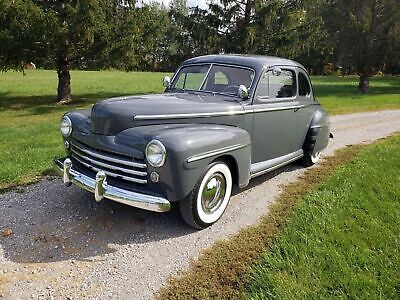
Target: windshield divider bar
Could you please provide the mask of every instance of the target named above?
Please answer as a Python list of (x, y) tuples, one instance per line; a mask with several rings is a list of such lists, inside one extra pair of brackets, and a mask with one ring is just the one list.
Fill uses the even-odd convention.
[(210, 72), (210, 71), (214, 64), (212, 63), (211, 63), (209, 68), (204, 78), (202, 83), (199, 88), (200, 91), (202, 91), (202, 88), (206, 81)]

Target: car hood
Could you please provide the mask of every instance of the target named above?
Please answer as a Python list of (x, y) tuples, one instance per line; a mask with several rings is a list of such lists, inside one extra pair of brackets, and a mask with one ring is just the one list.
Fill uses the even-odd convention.
[(114, 135), (121, 131), (131, 127), (155, 124), (172, 123), (207, 123), (237, 125), (239, 116), (243, 113), (243, 107), (236, 99), (231, 97), (218, 95), (203, 95), (188, 93), (167, 93), (165, 94), (159, 94), (132, 96), (113, 98), (96, 103), (93, 107), (91, 113), (91, 128), (93, 133), (108, 135)]

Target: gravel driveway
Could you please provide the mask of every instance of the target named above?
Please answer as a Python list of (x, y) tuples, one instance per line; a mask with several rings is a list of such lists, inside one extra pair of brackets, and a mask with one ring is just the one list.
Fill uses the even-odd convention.
[[(252, 181), (249, 187), (232, 197), (231, 202), (223, 218), (215, 225), (203, 231), (194, 231), (181, 220), (177, 211), (161, 214), (144, 211), (104, 200), (100, 203), (95, 202), (91, 194), (73, 186), (69, 188), (64, 187), (60, 179), (43, 179), (40, 183), (26, 187), (21, 190), (0, 195), (0, 231), (9, 228), (14, 232), (9, 237), (0, 237), (0, 298), (9, 299), (37, 298), (42, 299), (120, 298), (127, 299), (150, 299), (153, 294), (168, 277), (189, 266), (190, 260), (197, 257), (202, 249), (208, 247), (217, 240), (226, 238), (240, 229), (256, 222), (261, 215), (267, 213), (269, 204), (273, 202), (280, 190), (281, 185), (294, 180), (303, 172), (302, 167), (295, 163)], [(330, 155), (335, 150), (350, 144), (368, 143), (400, 130), (400, 110), (336, 116), (331, 118), (333, 132), (335, 136), (324, 155)]]

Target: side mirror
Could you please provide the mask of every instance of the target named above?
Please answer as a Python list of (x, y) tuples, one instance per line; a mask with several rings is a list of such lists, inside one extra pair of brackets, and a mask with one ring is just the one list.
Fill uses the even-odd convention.
[(244, 99), (248, 99), (249, 95), (247, 87), (244, 85), (240, 85), (238, 89), (238, 95), (241, 99), (246, 100)]
[(276, 67), (275, 66), (272, 70), (272, 74), (275, 76), (277, 76), (281, 75), (282, 71), (280, 68)]
[(163, 79), (163, 86), (167, 89), (171, 88), (170, 87), (171, 80), (169, 76), (165, 76)]

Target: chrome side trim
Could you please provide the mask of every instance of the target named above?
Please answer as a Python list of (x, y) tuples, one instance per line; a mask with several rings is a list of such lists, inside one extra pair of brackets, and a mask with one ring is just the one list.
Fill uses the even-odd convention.
[(132, 167), (145, 168), (147, 167), (146, 164), (141, 163), (137, 163), (126, 160), (119, 159), (104, 155), (94, 152), (90, 150), (85, 147), (81, 146), (79, 146), (75, 143), (71, 143), (73, 147), (74, 147), (83, 152), (94, 157), (98, 158), (112, 162), (125, 165), (132, 166)]
[(293, 105), (291, 106), (256, 109), (251, 109), (252, 105), (248, 110), (246, 106), (245, 111), (218, 112), (210, 113), (197, 113), (175, 114), (149, 115), (138, 115), (134, 116), (134, 120), (145, 120), (166, 119), (171, 119), (194, 118), (205, 118), (209, 117), (228, 116), (248, 114), (253, 113), (257, 113), (275, 111), (289, 110), (294, 109), (298, 109), (306, 107), (306, 105)]
[(148, 183), (147, 182), (147, 180), (134, 178), (133, 177), (129, 177), (114, 173), (109, 171), (105, 171), (97, 168), (81, 160), (80, 158), (73, 154), (72, 157), (80, 163), (89, 168), (97, 172), (103, 171), (105, 174), (113, 177), (123, 179), (127, 181), (144, 184)]
[(249, 146), (249, 144), (238, 144), (236, 145), (227, 147), (216, 150), (211, 151), (196, 155), (192, 156), (187, 159), (188, 164), (189, 163), (204, 159), (210, 157), (223, 154), (229, 152), (243, 148), (247, 146)]
[[(279, 168), (297, 160), (303, 157), (304, 155), (303, 151), (301, 149), (301, 154), (295, 156), (287, 160), (272, 166), (260, 171), (253, 173), (251, 173), (251, 178), (253, 178), (264, 174)], [(252, 166), (254, 165), (253, 163)]]
[(171, 114), (149, 115), (138, 115), (134, 116), (134, 120), (145, 120), (166, 119), (172, 119), (193, 118), (203, 118), (221, 116), (243, 115), (245, 111), (240, 110), (240, 111), (223, 112), (205, 113), (193, 113), (175, 114)]
[(281, 107), (265, 108), (253, 109), (249, 109), (245, 111), (246, 115), (248, 113), (258, 113), (265, 112), (280, 111), (287, 110), (304, 108), (306, 106), (304, 105), (293, 105), (291, 106)]
[(76, 150), (72, 149), (71, 148), (71, 152), (72, 152), (76, 155), (73, 155), (75, 159), (77, 159), (76, 156), (78, 156), (78, 158), (82, 158), (98, 166), (107, 168), (115, 170), (134, 175), (141, 176), (145, 176), (148, 174), (145, 172), (137, 171), (119, 167), (114, 165), (112, 165), (105, 163), (99, 161), (88, 157), (77, 152)]
[(165, 198), (126, 190), (107, 184), (106, 175), (101, 172), (98, 172), (95, 179), (85, 175), (73, 169), (72, 164), (68, 166), (68, 157), (63, 162), (62, 159), (55, 160), (58, 172), (62, 173), (64, 178), (69, 178), (71, 182), (88, 191), (96, 194), (96, 200), (100, 201), (103, 197), (108, 199), (134, 207), (157, 212), (165, 212), (170, 210), (171, 206), (169, 201)]

